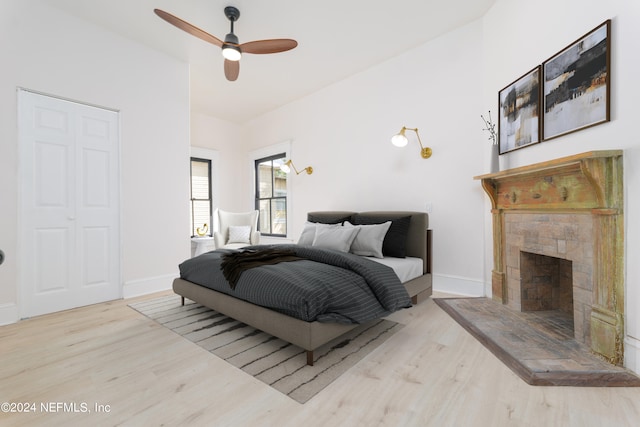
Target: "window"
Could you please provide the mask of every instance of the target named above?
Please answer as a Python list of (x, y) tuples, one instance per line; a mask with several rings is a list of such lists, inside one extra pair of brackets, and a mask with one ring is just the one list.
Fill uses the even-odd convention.
[(190, 205), (191, 233), (192, 237), (199, 235), (197, 231), (199, 227), (202, 231), (205, 223), (207, 227), (206, 235), (212, 236), (212, 226), (211, 222), (212, 214), (212, 167), (212, 160), (206, 159), (191, 157), (191, 181), (190, 179), (191, 186)]
[(255, 160), (256, 193), (255, 200), (255, 207), (259, 212), (259, 231), (264, 235), (281, 237), (286, 236), (287, 230), (287, 174), (281, 171), (280, 167), (286, 160), (286, 153), (279, 154)]

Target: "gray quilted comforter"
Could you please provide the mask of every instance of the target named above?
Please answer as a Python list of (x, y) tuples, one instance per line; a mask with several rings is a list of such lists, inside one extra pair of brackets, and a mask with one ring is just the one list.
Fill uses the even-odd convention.
[[(225, 279), (221, 267), (223, 255), (229, 250), (216, 250), (185, 261), (179, 265), (181, 278), (205, 287), (219, 291), (261, 306), (267, 307), (296, 318), (307, 321), (350, 323), (361, 323), (385, 316), (396, 310), (411, 306), (410, 298), (405, 288), (391, 268), (356, 255), (329, 250), (297, 245), (278, 245), (279, 248), (292, 249), (302, 260), (261, 266), (244, 271), (233, 290)], [(249, 247), (253, 249), (272, 246), (264, 245)]]

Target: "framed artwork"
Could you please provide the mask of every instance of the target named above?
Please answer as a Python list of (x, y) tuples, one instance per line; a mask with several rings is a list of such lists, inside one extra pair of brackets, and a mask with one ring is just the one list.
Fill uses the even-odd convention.
[(607, 20), (603, 23), (543, 63), (542, 67), (543, 79), (543, 139), (547, 140), (582, 129), (606, 122), (610, 120), (610, 79), (611, 21)]
[(499, 155), (540, 142), (540, 131), (541, 127), (540, 112), (540, 65), (521, 77), (503, 89), (499, 91), (499, 115), (498, 119)]

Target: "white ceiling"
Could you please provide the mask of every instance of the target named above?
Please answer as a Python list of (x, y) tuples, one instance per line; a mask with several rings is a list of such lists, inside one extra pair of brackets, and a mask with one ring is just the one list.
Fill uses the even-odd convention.
[[(193, 110), (205, 112), (222, 119), (242, 123), (400, 54), (480, 17), (494, 4), (495, 0), (273, 0), (266, 1), (240, 0), (41, 0), (48, 4), (114, 32), (189, 63), (191, 72), (191, 102)], [(154, 8), (162, 9), (181, 18), (221, 39), (229, 32), (229, 22), (222, 11), (227, 4), (237, 7), (241, 15), (234, 29), (241, 42), (274, 38), (291, 38), (298, 41), (298, 47), (288, 52), (265, 55), (243, 54), (238, 81), (230, 82), (225, 79), (220, 49), (188, 34), (163, 21), (152, 12)]]

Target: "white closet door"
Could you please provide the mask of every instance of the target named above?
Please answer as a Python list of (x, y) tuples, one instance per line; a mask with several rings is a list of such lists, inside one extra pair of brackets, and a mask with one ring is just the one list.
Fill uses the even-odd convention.
[(19, 116), (21, 189), (20, 242), (21, 267), (20, 305), (23, 318), (121, 298), (119, 235), (119, 135), (117, 112), (19, 90)]

